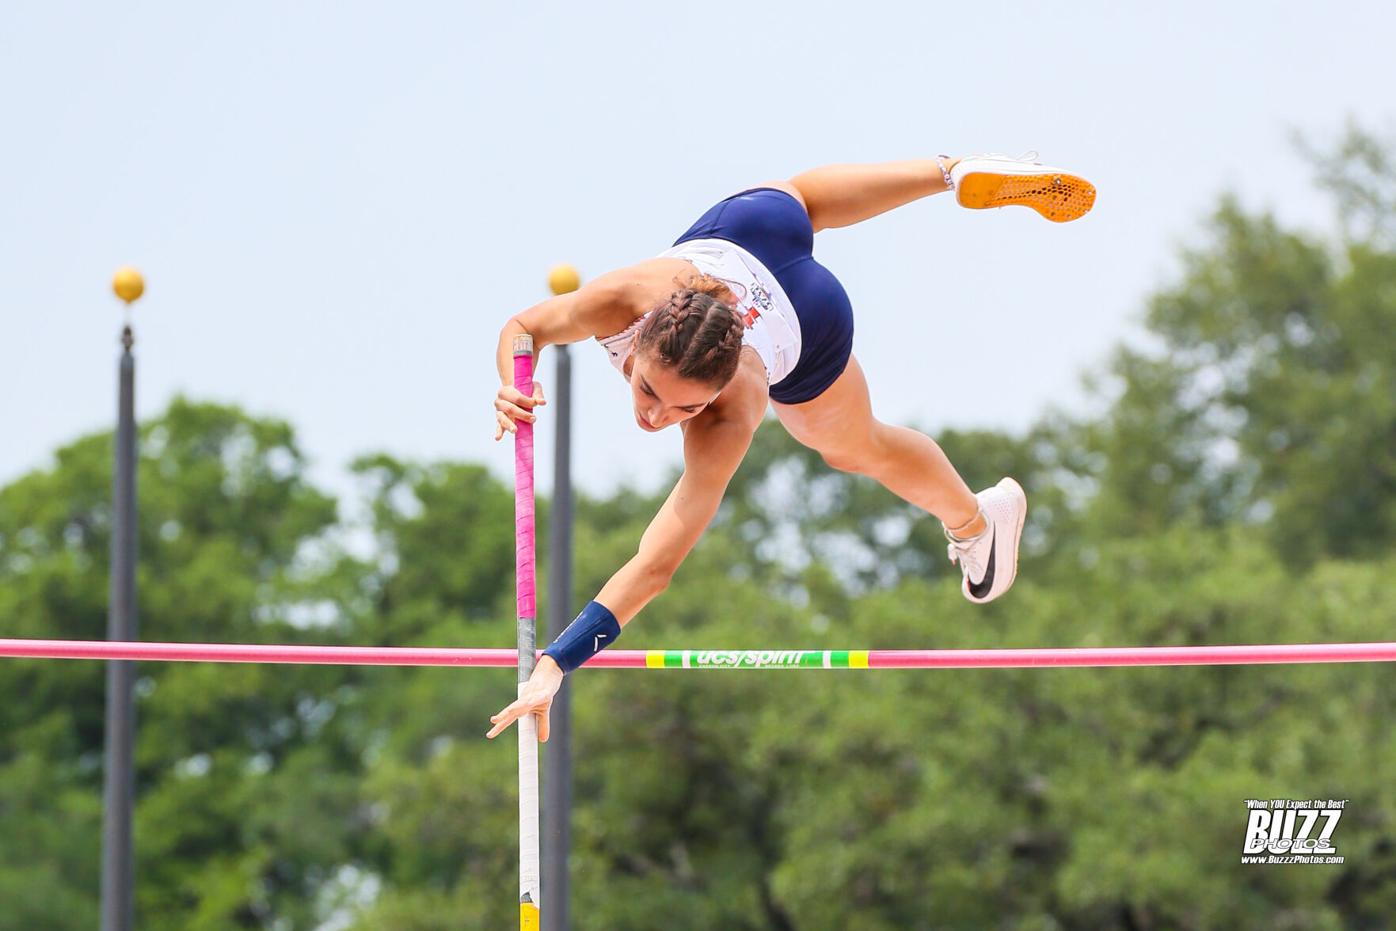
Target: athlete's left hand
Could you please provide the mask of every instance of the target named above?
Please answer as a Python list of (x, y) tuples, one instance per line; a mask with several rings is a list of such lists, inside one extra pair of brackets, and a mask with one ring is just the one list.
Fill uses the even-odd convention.
[(547, 742), (549, 734), (549, 711), (552, 701), (566, 675), (551, 657), (546, 655), (540, 657), (534, 671), (519, 693), (518, 699), (490, 718), (493, 726), (486, 736), (492, 739), (525, 714), (532, 713), (537, 716), (537, 737), (540, 742)]

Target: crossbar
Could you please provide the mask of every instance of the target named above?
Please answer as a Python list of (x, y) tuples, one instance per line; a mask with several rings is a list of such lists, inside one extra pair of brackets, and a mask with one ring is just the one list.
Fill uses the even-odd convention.
[[(667, 669), (873, 669), (1177, 666), (1396, 662), (1396, 642), (1314, 644), (951, 650), (608, 650), (592, 658), (587, 667)], [(188, 662), (414, 666), (516, 667), (518, 660), (517, 650), (452, 648), (132, 642), (26, 639), (0, 639), (0, 657)]]

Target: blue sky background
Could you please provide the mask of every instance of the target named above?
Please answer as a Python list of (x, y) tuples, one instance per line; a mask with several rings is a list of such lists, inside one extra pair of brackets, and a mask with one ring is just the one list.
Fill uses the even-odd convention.
[[(1071, 3), (717, 2), (702, 4), (263, 3), (74, 3), (19, 0), (0, 10), (0, 313), (8, 339), (0, 380), (0, 482), (45, 464), (55, 446), (112, 422), (120, 311), (107, 285), (118, 264), (138, 264), (149, 284), (136, 313), (140, 414), (157, 413), (177, 391), (294, 422), (323, 482), (344, 490), (343, 464), (362, 451), (483, 461), (507, 475), (511, 447), (492, 442), (493, 350), (503, 320), (544, 296), (547, 267), (568, 260), (589, 276), (658, 253), (712, 202), (743, 187), (828, 162), (1029, 149), (1095, 180), (1101, 193), (1093, 215), (1060, 228), (1026, 211), (964, 212), (943, 196), (817, 239), (816, 255), (845, 281), (859, 318), (856, 344), (883, 419), (927, 426), (1023, 428), (1049, 405), (1080, 408), (1078, 381), (1118, 340), (1137, 337), (1144, 296), (1174, 275), (1176, 256), (1224, 190), (1295, 223), (1329, 225), (1328, 208), (1287, 139), (1292, 128), (1327, 142), (1350, 117), (1383, 132), (1392, 126), (1396, 8), (1388, 3)], [(632, 423), (625, 386), (595, 346), (575, 349), (578, 482), (596, 492), (630, 479), (651, 488), (678, 459), (678, 431), (648, 437)], [(539, 477), (551, 467), (551, 424), (544, 423)]]

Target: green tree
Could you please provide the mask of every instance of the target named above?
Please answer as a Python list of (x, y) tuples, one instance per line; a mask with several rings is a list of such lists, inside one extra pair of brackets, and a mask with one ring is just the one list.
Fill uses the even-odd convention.
[[(304, 902), (318, 863), (346, 857), (344, 824), (336, 814), (352, 803), (356, 761), (326, 724), (335, 714), (339, 673), (319, 668), (143, 664), (138, 682), (137, 813), (137, 910), (142, 928), (261, 927), (267, 915), (309, 916)], [(149, 640), (325, 641), (345, 631), (338, 605), (352, 602), (333, 539), (335, 501), (309, 485), (292, 431), (285, 423), (253, 419), (233, 408), (176, 400), (162, 416), (141, 426), (139, 471), (140, 635)], [(0, 873), (11, 886), (0, 928), (91, 928), (95, 912), (105, 676), (101, 663), (9, 662), (0, 665), (0, 690), (23, 698), (0, 709), (0, 811), (23, 840), (0, 853)], [(111, 437), (105, 434), (84, 438), (57, 452), (54, 465), (0, 489), (0, 609), (13, 636), (103, 639), (110, 537)], [(323, 771), (322, 778), (305, 781), (306, 769)], [(295, 799), (277, 809), (276, 798), (290, 794)]]
[(1231, 199), (1222, 201), (1201, 244), (1185, 252), (1183, 277), (1151, 299), (1146, 322), (1160, 350), (1120, 349), (1111, 370), (1119, 396), (1091, 443), (1101, 455), (1096, 477), (1101, 488), (1092, 518), (1107, 533), (1151, 533), (1182, 520), (1213, 527), (1229, 521), (1265, 523), (1273, 543), (1293, 567), (1325, 555), (1365, 557), (1385, 552), (1396, 526), (1396, 344), (1384, 335), (1396, 331), (1396, 253), (1390, 249), (1396, 173), (1378, 141), (1354, 129), (1331, 156), (1318, 159), (1325, 185), (1336, 191), (1341, 224), (1359, 237), (1336, 242), (1283, 228), (1271, 214), (1250, 215)]
[[(781, 674), (585, 671), (574, 678), (577, 760), (572, 867), (576, 927), (598, 929), (1181, 929), (1361, 929), (1385, 927), (1396, 908), (1396, 809), (1386, 783), (1396, 760), (1389, 667), (1351, 666)], [(976, 488), (1012, 473), (1032, 498), (1020, 580), (1010, 596), (984, 608), (963, 601), (937, 524), (867, 480), (834, 472), (771, 423), (762, 429), (711, 530), (665, 591), (625, 633), (622, 647), (1024, 647), (1387, 640), (1395, 612), (1396, 414), (1392, 165), (1385, 146), (1356, 131), (1318, 159), (1341, 212), (1341, 237), (1292, 230), (1225, 199), (1175, 280), (1149, 301), (1150, 346), (1118, 348), (1100, 387), (1104, 413), (1091, 419), (1052, 411), (1022, 435), (950, 430), (936, 436)], [(396, 931), (513, 925), (516, 873), (514, 741), (484, 742), (487, 717), (514, 691), (512, 671), (143, 664), (139, 708), (138, 904), (141, 927), (311, 929), (325, 925)], [(183, 399), (141, 429), (141, 632), (147, 639), (512, 646), (512, 496), (507, 484), (475, 465), (366, 456), (355, 464), (364, 513), (344, 516), (310, 481), (289, 425)], [(103, 677), (98, 663), (0, 662), (0, 928), (88, 928), (95, 922)], [(111, 437), (101, 434), (59, 449), (54, 464), (0, 489), (0, 612), (10, 636), (100, 638), (105, 628)], [(1246, 797), (1351, 798), (1336, 839), (1346, 864), (1312, 869), (1242, 866)], [(573, 611), (630, 555), (660, 498), (628, 490), (579, 500)]]

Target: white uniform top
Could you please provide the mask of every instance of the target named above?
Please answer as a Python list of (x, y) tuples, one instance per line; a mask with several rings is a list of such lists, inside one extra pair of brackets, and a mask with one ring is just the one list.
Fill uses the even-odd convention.
[[(699, 273), (722, 281), (737, 299), (737, 310), (744, 322), (743, 344), (755, 348), (766, 369), (769, 385), (776, 385), (795, 368), (801, 349), (799, 322), (790, 300), (777, 280), (760, 261), (736, 244), (720, 239), (697, 239), (685, 242), (660, 254), (660, 258), (679, 258), (691, 263)], [(633, 352), (635, 340), (652, 310), (636, 320), (619, 334), (597, 340), (607, 350), (611, 362), (623, 375), (626, 361)]]

